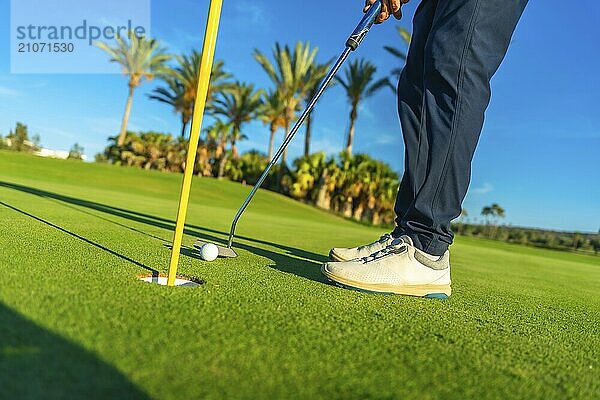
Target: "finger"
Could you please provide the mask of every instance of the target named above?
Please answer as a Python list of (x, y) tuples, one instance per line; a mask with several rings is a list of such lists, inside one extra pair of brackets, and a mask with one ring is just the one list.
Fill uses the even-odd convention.
[[(394, 15), (394, 17), (398, 20), (400, 20), (402, 16), (401, 8), (402, 4), (402, 0), (391, 0), (389, 1), (390, 5), (390, 13)], [(405, 0), (403, 1), (407, 1), (409, 0)]]
[(382, 8), (380, 13), (375, 22), (376, 24), (380, 24), (382, 23), (389, 18), (389, 10), (386, 2), (385, 2), (383, 3), (382, 4)]
[(365, 3), (365, 7), (363, 8), (363, 12), (367, 12), (370, 8), (377, 0), (366, 0)]

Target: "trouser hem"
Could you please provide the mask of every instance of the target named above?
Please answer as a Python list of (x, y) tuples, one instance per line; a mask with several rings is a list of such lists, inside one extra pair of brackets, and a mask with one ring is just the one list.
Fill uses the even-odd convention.
[(418, 249), (430, 255), (437, 256), (441, 256), (449, 249), (449, 244), (443, 241), (432, 238), (428, 235), (411, 231), (404, 228), (397, 227), (392, 233), (393, 238), (397, 238), (403, 235), (409, 236), (413, 242), (413, 245)]

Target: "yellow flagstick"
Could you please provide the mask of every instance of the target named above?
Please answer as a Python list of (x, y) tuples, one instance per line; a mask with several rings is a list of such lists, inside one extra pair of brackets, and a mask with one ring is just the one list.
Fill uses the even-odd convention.
[(167, 282), (167, 286), (174, 286), (177, 272), (190, 192), (196, 156), (202, 122), (209, 86), (213, 62), (222, 4), (222, 0), (211, 0), (203, 45), (201, 65), (199, 73), (199, 81), (193, 115), (191, 131), (184, 174), (183, 182), (171, 254), (169, 272)]

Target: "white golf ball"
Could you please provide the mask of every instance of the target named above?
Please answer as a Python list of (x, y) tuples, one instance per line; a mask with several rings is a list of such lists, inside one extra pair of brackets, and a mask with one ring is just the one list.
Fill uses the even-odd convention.
[(215, 260), (218, 256), (219, 251), (218, 250), (217, 246), (211, 243), (206, 243), (201, 246), (200, 251), (200, 255), (203, 260), (207, 261), (211, 261)]

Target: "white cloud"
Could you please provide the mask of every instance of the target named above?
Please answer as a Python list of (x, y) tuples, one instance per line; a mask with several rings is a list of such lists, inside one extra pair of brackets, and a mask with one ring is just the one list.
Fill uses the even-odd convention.
[(187, 32), (177, 27), (173, 27), (171, 30), (174, 42), (168, 42), (161, 38), (161, 43), (166, 46), (172, 50), (174, 49), (179, 51), (181, 54), (181, 46), (186, 49), (191, 47), (192, 48), (198, 48), (202, 43), (202, 32), (195, 32), (193, 33)]
[(390, 144), (399, 143), (397, 142), (402, 139), (400, 135), (382, 134), (381, 135), (377, 135), (375, 138), (375, 143), (381, 145), (386, 145)]
[(235, 12), (239, 14), (239, 17), (243, 19), (246, 24), (249, 22), (253, 25), (266, 25), (267, 17), (265, 9), (259, 4), (255, 2), (251, 1), (238, 1), (234, 7)]
[(493, 185), (489, 183), (485, 182), (482, 186), (475, 188), (473, 188), (470, 192), (476, 195), (482, 195), (487, 194), (493, 191), (494, 189)]
[(374, 121), (377, 119), (376, 118), (375, 114), (367, 104), (368, 103), (364, 102), (360, 104), (358, 108), (359, 118), (363, 117), (368, 120)]
[(334, 141), (327, 137), (323, 137), (312, 141), (311, 146), (311, 153), (318, 152), (322, 151), (327, 153), (328, 156), (337, 155), (342, 149), (341, 143)]

